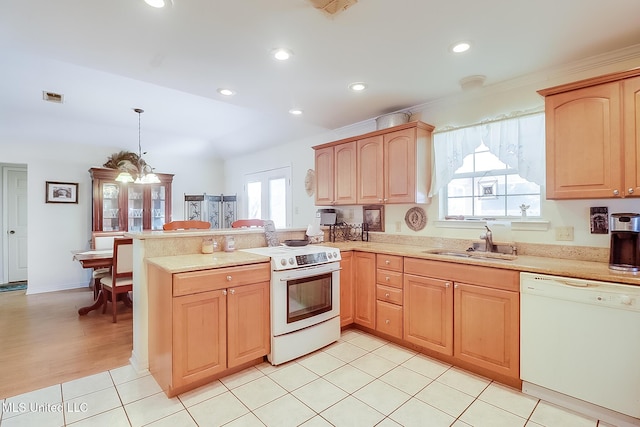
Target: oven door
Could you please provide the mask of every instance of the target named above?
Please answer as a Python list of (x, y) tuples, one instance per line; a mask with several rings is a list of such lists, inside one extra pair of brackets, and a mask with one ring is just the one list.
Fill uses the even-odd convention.
[(339, 315), (340, 305), (340, 288), (339, 263), (329, 263), (324, 265), (303, 268), (281, 272), (274, 272), (272, 276), (271, 303), (272, 335), (276, 336), (306, 328), (330, 319)]

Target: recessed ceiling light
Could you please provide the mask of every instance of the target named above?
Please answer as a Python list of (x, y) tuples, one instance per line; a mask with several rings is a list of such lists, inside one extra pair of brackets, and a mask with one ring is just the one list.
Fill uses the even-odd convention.
[(165, 5), (165, 1), (163, 0), (144, 0), (148, 5), (157, 8), (163, 8)]
[(237, 93), (233, 90), (225, 88), (221, 88), (217, 89), (217, 91), (218, 93), (224, 96), (232, 96), (236, 94)]
[(289, 113), (296, 116), (304, 114), (303, 113), (303, 111), (301, 109), (293, 108), (289, 110)]
[(463, 41), (465, 42), (458, 42), (451, 46), (451, 51), (455, 53), (461, 53), (465, 52), (469, 50), (471, 46), (469, 42)]
[(349, 84), (349, 86), (348, 86), (350, 90), (357, 92), (365, 90), (367, 88), (367, 84), (363, 82), (356, 82)]
[(274, 58), (278, 60), (283, 61), (290, 59), (293, 55), (293, 53), (291, 50), (283, 48), (275, 48), (277, 49), (273, 49), (271, 53)]

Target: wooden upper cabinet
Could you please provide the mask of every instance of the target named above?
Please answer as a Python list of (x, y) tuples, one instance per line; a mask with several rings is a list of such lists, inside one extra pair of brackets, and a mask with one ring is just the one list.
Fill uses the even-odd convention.
[[(432, 158), (431, 134), (433, 126), (420, 122), (411, 122), (390, 128), (314, 147), (316, 168), (316, 205), (345, 204), (416, 203), (425, 203), (430, 185)], [(334, 148), (334, 158), (330, 154), (330, 148)], [(350, 155), (355, 151), (355, 157)]]
[(625, 180), (625, 195), (632, 195), (636, 196), (640, 195), (640, 76), (623, 81), (623, 86), (624, 136)]
[(93, 212), (92, 230), (101, 232), (120, 231), (162, 230), (164, 223), (171, 221), (172, 214), (171, 191), (173, 174), (156, 174), (161, 182), (157, 184), (137, 184), (131, 183), (125, 184), (115, 181), (120, 171), (114, 169), (100, 168), (93, 168), (89, 170), (92, 178)]
[(639, 97), (640, 69), (629, 72), (612, 74), (539, 91), (545, 98), (547, 190), (547, 199), (571, 199), (628, 197), (640, 194), (640, 173), (638, 168), (640, 157), (638, 147)]
[(343, 205), (356, 203), (356, 141), (331, 147), (327, 147), (315, 151), (316, 184), (316, 204), (321, 205)]

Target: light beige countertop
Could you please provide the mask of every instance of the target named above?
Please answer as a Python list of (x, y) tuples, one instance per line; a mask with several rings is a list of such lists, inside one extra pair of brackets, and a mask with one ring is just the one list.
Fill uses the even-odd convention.
[(232, 252), (215, 252), (212, 254), (193, 254), (169, 256), (147, 258), (146, 262), (156, 265), (165, 270), (171, 273), (177, 273), (243, 265), (266, 262), (270, 262), (270, 257), (239, 251)]
[[(452, 256), (428, 253), (427, 251), (438, 248), (413, 245), (394, 244), (373, 242), (352, 241), (353, 242), (325, 242), (321, 245), (335, 247), (343, 251), (354, 250), (448, 262), (474, 265), (536, 273), (628, 284), (640, 286), (640, 274), (613, 272), (608, 268), (608, 263), (526, 255), (520, 255), (514, 260), (464, 258)], [(180, 255), (148, 258), (147, 262), (157, 265), (169, 272), (174, 273), (193, 271), (265, 262), (269, 262), (269, 257), (258, 255), (237, 250), (233, 252), (215, 252), (211, 254), (202, 254)]]
[(503, 260), (468, 258), (463, 258), (452, 256), (424, 253), (427, 251), (439, 248), (408, 245), (353, 241), (355, 242), (326, 242), (322, 245), (337, 247), (342, 251), (355, 250), (426, 259), (459, 263), (529, 272), (578, 278), (590, 280), (597, 280), (635, 285), (640, 286), (640, 275), (636, 274), (612, 272), (608, 267), (608, 263), (524, 255), (520, 255), (514, 260)]

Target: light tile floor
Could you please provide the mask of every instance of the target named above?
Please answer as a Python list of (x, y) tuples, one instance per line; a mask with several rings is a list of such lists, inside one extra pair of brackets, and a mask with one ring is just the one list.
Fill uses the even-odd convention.
[(172, 426), (301, 426), (310, 427), (333, 426), (452, 426), (459, 427), (476, 426), (505, 427), (516, 426), (539, 427), (606, 426), (601, 422), (566, 410), (523, 394), (515, 390), (356, 330), (347, 330), (337, 343), (302, 358), (277, 367), (264, 363), (171, 399), (167, 398), (151, 375), (137, 375), (131, 365), (5, 399), (2, 403), (0, 427), (25, 426)]

